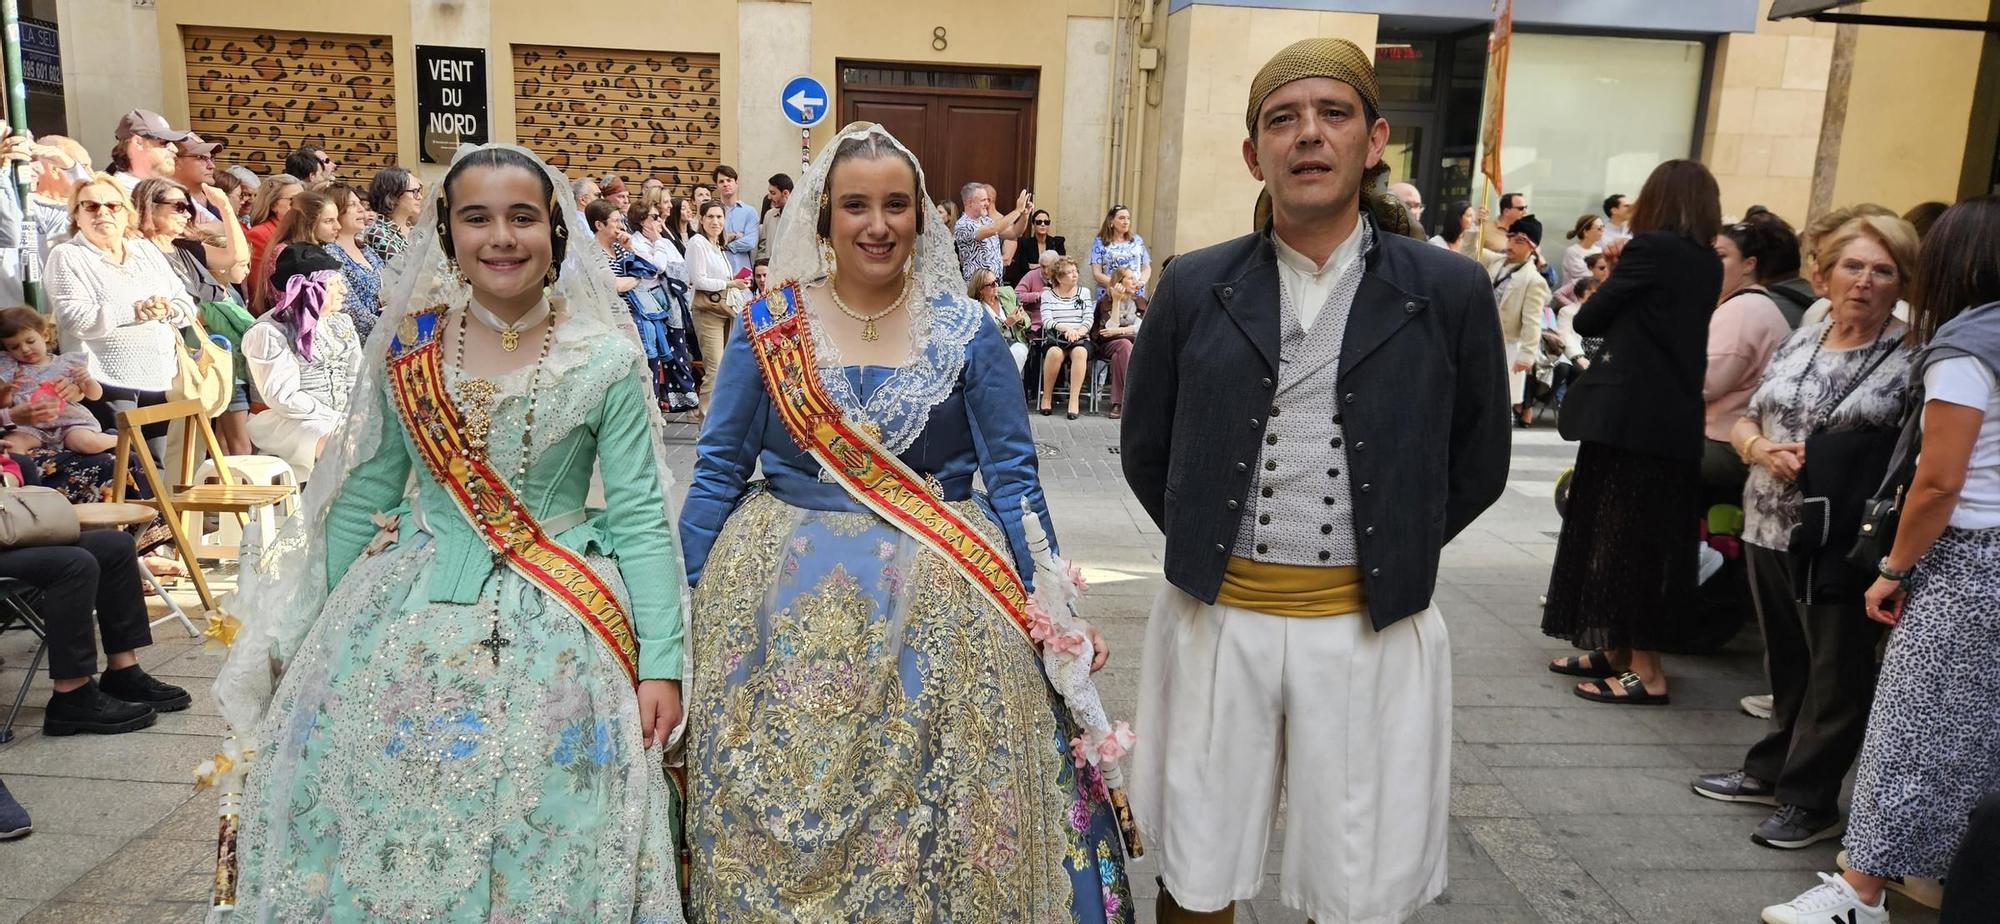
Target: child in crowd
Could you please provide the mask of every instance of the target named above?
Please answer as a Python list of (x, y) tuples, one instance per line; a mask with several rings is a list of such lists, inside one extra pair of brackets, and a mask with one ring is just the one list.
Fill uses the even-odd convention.
[[(52, 355), (51, 349), (55, 331), (50, 321), (30, 307), (18, 306), (0, 310), (0, 346), (7, 354), (0, 358), (0, 382), (9, 383), (16, 393), (28, 397), (58, 394), (65, 378), (75, 384), (86, 399), (102, 399), (103, 387), (89, 374), (84, 354)], [(77, 402), (66, 402), (60, 416), (42, 426), (18, 425), (0, 436), (0, 444), (9, 452), (23, 454), (42, 449), (65, 449), (84, 455), (106, 452), (116, 447), (116, 435), (105, 433), (96, 418)]]

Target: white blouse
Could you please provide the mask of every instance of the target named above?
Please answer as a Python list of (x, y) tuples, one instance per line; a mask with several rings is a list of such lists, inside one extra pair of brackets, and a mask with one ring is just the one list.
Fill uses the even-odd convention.
[(361, 353), (351, 318), (343, 312), (323, 314), (314, 333), (314, 358), (309, 364), (297, 353), (283, 325), (267, 316), (246, 330), (241, 341), (242, 351), (258, 395), (271, 411), (290, 419), (334, 425), (344, 416), (349, 393), (357, 376)]
[(711, 240), (700, 236), (689, 238), (686, 256), (688, 280), (692, 288), (698, 291), (715, 292), (723, 291), (734, 277), (735, 272), (727, 259)]
[[(48, 299), (54, 310), (63, 352), (83, 352), (88, 358), (90, 375), (108, 387), (161, 393), (169, 388), (178, 368), (176, 353), (182, 339), (177, 329), (189, 326), (199, 313), (167, 258), (153, 243), (139, 239), (126, 240), (124, 263), (117, 263), (80, 233), (52, 249), (47, 266)], [(134, 324), (137, 303), (157, 295), (171, 302), (169, 319)]]
[(663, 271), (667, 277), (684, 282), (688, 282), (688, 269), (686, 261), (680, 249), (671, 238), (663, 235), (656, 241), (647, 240), (643, 235), (635, 235), (630, 238), (630, 245), (633, 252), (652, 263)]

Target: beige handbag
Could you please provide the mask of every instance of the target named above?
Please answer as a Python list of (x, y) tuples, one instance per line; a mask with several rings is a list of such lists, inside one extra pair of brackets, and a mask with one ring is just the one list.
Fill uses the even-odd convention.
[(233, 361), (229, 350), (213, 342), (200, 322), (196, 319), (184, 332), (185, 347), (177, 352), (178, 369), (167, 392), (168, 400), (199, 400), (207, 418), (213, 418), (223, 414), (234, 394)]
[(79, 520), (67, 497), (59, 491), (44, 487), (10, 487), (0, 487), (0, 549), (67, 545), (74, 544), (80, 536)]

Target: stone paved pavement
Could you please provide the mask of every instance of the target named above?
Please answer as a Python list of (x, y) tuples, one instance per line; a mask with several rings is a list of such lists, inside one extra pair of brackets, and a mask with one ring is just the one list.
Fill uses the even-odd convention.
[[(1697, 772), (1733, 766), (1762, 725), (1735, 712), (1735, 699), (1761, 686), (1758, 645), (1750, 632), (1717, 657), (1670, 659), (1676, 704), (1666, 709), (1621, 709), (1578, 701), (1541, 663), (1564, 648), (1540, 635), (1537, 602), (1560, 525), (1548, 500), (1550, 486), (1574, 454), (1548, 429), (1518, 435), (1507, 496), (1447, 550), (1438, 601), (1451, 630), (1457, 675), (1449, 891), (1415, 919), (1436, 924), (1754, 922), (1761, 905), (1791, 896), (1814, 881), (1810, 871), (1832, 868), (1832, 845), (1791, 853), (1758, 848), (1747, 839), (1760, 812), (1694, 798), (1686, 784)], [(0, 847), (0, 923), (200, 921), (214, 836), (213, 800), (192, 795), (189, 769), (213, 751), (221, 723), (206, 687), (219, 658), (165, 628), (143, 661), (151, 671), (195, 690), (195, 706), (143, 732), (110, 738), (43, 738), (38, 707), (24, 710), (22, 738), (0, 748), (0, 776), (35, 814), (36, 834)], [(1093, 589), (1086, 605), (1115, 648), (1100, 684), (1117, 715), (1132, 715), (1145, 613), (1160, 585), (1160, 537), (1126, 490), (1117, 466), (1115, 424), (1097, 417), (1069, 420), (1033, 417), (1045, 479), (1065, 551), (1086, 565)], [(1266, 892), (1239, 912), (1238, 921), (1293, 924), (1304, 919), (1276, 901), (1275, 855)], [(31, 650), (18, 632), (0, 638), (0, 693), (12, 695)], [(1144, 860), (1131, 866), (1142, 922), (1152, 923), (1153, 867)], [(1930, 924), (1935, 914), (1892, 897), (1897, 924)], [(673, 457), (683, 482), (692, 465), (691, 429), (681, 427)], [(48, 696), (44, 678), (28, 694), (32, 708)]]

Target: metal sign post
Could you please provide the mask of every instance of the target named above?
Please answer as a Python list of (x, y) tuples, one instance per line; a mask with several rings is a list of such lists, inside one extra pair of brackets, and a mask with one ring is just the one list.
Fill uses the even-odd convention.
[[(0, 26), (4, 27), (4, 67), (8, 107), (8, 122), (14, 133), (29, 135), (21, 49), (21, 29), (18, 0), (0, 0)], [(38, 251), (36, 227), (30, 215), (29, 194), (31, 190), (25, 179), (25, 172), (9, 168), (15, 192), (20, 202), (21, 226), (17, 233), (24, 298), (29, 305), (38, 305)]]
[(811, 142), (810, 128), (826, 118), (830, 96), (823, 84), (811, 77), (802, 75), (794, 78), (786, 83), (780, 93), (780, 107), (786, 119), (801, 129), (801, 179), (810, 168)]

